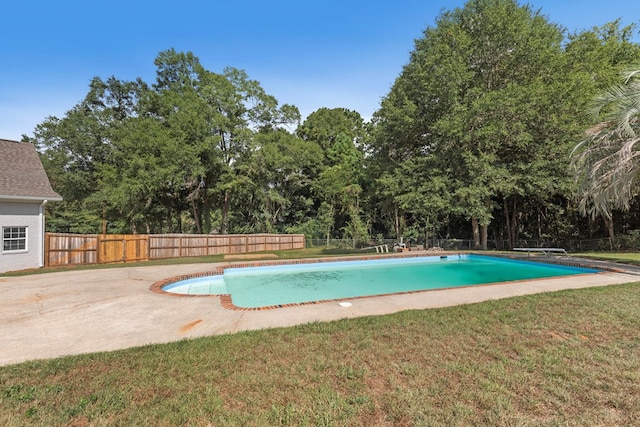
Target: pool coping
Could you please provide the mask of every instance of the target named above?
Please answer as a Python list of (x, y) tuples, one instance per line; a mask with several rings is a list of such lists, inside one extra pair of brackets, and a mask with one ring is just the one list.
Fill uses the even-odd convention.
[[(223, 308), (235, 311), (259, 311), (320, 304), (330, 302), (336, 302), (394, 295), (404, 295), (445, 290), (449, 288), (427, 289), (350, 297), (279, 304), (257, 307), (244, 307), (236, 306), (232, 301), (230, 294), (184, 294), (165, 291), (163, 288), (170, 284), (185, 280), (209, 276), (218, 276), (223, 275), (225, 270), (231, 268), (242, 268), (293, 265), (349, 261), (362, 261), (399, 258), (412, 258), (429, 256), (442, 257), (462, 255), (487, 256), (517, 260), (600, 270), (598, 273), (584, 273), (588, 274), (599, 274), (605, 272), (623, 272), (624, 270), (604, 264), (598, 266), (595, 261), (564, 256), (542, 257), (517, 254), (508, 254), (504, 253), (487, 255), (468, 252), (430, 251), (420, 251), (415, 253), (407, 252), (392, 254), (383, 254), (368, 256), (355, 255), (351, 256), (279, 260), (257, 260), (242, 262), (233, 262), (216, 267), (213, 271), (207, 271), (170, 277), (156, 282), (150, 286), (150, 290), (155, 293), (176, 297), (197, 298), (219, 298)], [(455, 287), (455, 289), (462, 289), (470, 287), (482, 287), (500, 284), (509, 284), (535, 280), (540, 281), (557, 278), (557, 276), (534, 279), (525, 279)], [(575, 274), (575, 278), (585, 274)]]
[[(602, 273), (520, 282), (515, 285), (500, 283), (478, 287), (454, 288), (407, 294), (396, 294), (352, 299), (352, 305), (329, 302), (268, 310), (236, 311), (222, 308), (219, 298), (173, 298), (149, 291), (152, 284), (170, 277), (211, 270), (226, 263), (217, 261), (206, 264), (191, 263), (125, 266), (113, 269), (60, 271), (13, 277), (0, 277), (0, 290), (4, 296), (0, 309), (0, 366), (36, 359), (46, 359), (74, 354), (94, 353), (203, 337), (356, 318), (387, 315), (409, 310), (424, 310), (480, 303), (544, 293), (629, 284), (640, 285), (640, 267), (599, 260), (583, 260), (578, 257), (561, 257), (560, 262), (601, 269)], [(446, 254), (432, 251), (409, 251), (412, 256)], [(557, 260), (540, 257), (535, 261), (552, 262)]]

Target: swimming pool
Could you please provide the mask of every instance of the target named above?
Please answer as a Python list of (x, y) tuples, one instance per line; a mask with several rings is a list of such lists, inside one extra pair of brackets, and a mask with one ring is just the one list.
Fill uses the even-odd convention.
[(347, 261), (324, 262), (237, 268), (225, 268), (222, 274), (191, 278), (167, 284), (161, 288), (165, 292), (188, 295), (229, 295), (234, 306), (244, 308), (278, 307), (283, 305), (302, 304), (322, 301), (450, 288), (533, 279), (595, 273), (600, 270), (561, 265), (541, 263), (485, 256), (464, 254), (460, 255), (436, 256)]

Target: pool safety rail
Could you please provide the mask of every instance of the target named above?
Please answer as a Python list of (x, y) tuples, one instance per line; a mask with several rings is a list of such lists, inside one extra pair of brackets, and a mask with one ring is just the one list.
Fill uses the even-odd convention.
[(549, 256), (552, 253), (561, 253), (565, 255), (569, 255), (568, 254), (564, 248), (513, 248), (514, 251), (527, 252), (529, 257), (532, 251), (533, 252), (539, 252), (544, 253), (545, 256)]

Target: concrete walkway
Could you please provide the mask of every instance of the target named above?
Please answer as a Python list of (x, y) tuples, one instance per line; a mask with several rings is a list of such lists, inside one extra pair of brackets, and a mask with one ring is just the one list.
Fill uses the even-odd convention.
[(235, 311), (222, 308), (219, 297), (179, 297), (151, 292), (149, 288), (156, 281), (175, 276), (213, 270), (218, 264), (190, 264), (188, 265), (132, 267), (39, 274), (20, 277), (0, 277), (0, 366), (36, 359), (51, 358), (65, 355), (114, 350), (154, 343), (164, 343), (183, 339), (275, 327), (284, 327), (318, 321), (325, 321), (371, 315), (382, 315), (410, 309), (423, 309), (463, 304), (536, 293), (640, 281), (640, 274), (633, 270), (494, 285), (355, 299), (350, 307), (342, 307), (336, 302), (331, 302), (259, 311)]

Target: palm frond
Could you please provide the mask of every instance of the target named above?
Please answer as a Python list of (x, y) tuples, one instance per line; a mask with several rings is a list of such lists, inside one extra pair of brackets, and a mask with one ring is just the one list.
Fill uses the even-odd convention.
[(585, 131), (585, 139), (576, 144), (571, 154), (572, 164), (579, 189), (579, 207), (582, 212), (593, 216), (602, 215), (610, 217), (612, 208), (629, 209), (630, 202), (640, 189), (640, 125), (640, 70), (625, 72), (623, 85), (614, 86), (594, 99), (592, 112), (599, 122)]

